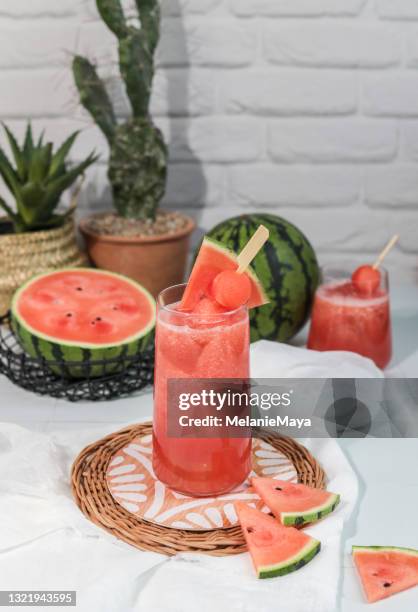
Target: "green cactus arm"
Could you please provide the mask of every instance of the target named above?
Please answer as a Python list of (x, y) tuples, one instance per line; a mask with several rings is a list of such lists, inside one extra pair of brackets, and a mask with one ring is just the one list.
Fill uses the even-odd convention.
[(120, 0), (96, 0), (97, 9), (101, 17), (109, 29), (119, 38), (125, 37), (128, 32), (128, 28)]
[(76, 131), (67, 139), (64, 142), (53, 156), (50, 167), (48, 176), (51, 178), (55, 177), (63, 171), (65, 171), (65, 160), (71, 149), (74, 143), (80, 132)]
[(160, 21), (161, 17), (160, 10), (160, 6), (158, 0), (136, 0), (136, 4), (142, 28), (140, 28), (147, 42), (147, 46), (150, 54), (153, 54), (157, 46), (160, 35)]
[(21, 151), (19, 146), (13, 134), (4, 122), (2, 122), (2, 125), (7, 137), (9, 144), (11, 150), (16, 164), (17, 170), (17, 174), (21, 180), (25, 180), (27, 173), (27, 169), (23, 152)]
[(97, 74), (95, 67), (85, 58), (81, 56), (75, 56), (73, 60), (73, 73), (76, 85), (80, 95), (81, 102), (86, 109), (91, 115), (110, 143), (112, 141), (116, 124), (116, 118), (110, 100), (103, 83)]
[(131, 103), (133, 113), (135, 117), (147, 117), (153, 77), (153, 58), (143, 44), (143, 38), (140, 30), (131, 29), (129, 35), (119, 41), (119, 59), (120, 69), (126, 88), (127, 94)]

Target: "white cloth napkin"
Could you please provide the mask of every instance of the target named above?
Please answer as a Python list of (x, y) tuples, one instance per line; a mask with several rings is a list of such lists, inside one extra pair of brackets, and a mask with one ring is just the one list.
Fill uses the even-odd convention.
[(369, 359), (354, 353), (345, 351), (333, 351), (321, 352), (263, 340), (255, 343), (251, 346), (251, 375), (254, 379), (258, 377), (271, 378), (384, 378), (383, 372)]
[[(323, 522), (309, 529), (309, 533), (322, 541), (323, 549), (318, 557), (295, 574), (282, 578), (262, 581), (255, 579), (248, 554), (225, 558), (213, 558), (202, 555), (180, 555), (171, 559), (159, 554), (141, 552), (115, 539), (85, 519), (72, 500), (69, 483), (70, 467), (77, 453), (87, 444), (109, 433), (112, 427), (94, 427), (60, 431), (48, 435), (29, 431), (16, 425), (0, 423), (0, 589), (33, 590), (77, 590), (77, 612), (186, 612), (198, 609), (202, 612), (269, 612), (273, 610), (288, 612), (324, 612), (335, 610), (341, 563), (340, 553), (343, 522), (352, 512), (357, 496), (357, 479), (334, 440), (314, 440), (307, 444), (323, 465), (329, 477), (329, 489), (340, 493), (343, 500), (338, 510)], [(303, 363), (309, 376), (318, 376), (320, 371), (326, 376), (355, 376), (378, 376), (379, 372), (366, 360), (349, 357), (344, 368), (345, 354), (333, 355), (330, 361), (324, 355), (290, 347), (261, 342), (252, 347), (252, 364), (255, 376), (302, 376), (297, 362)]]

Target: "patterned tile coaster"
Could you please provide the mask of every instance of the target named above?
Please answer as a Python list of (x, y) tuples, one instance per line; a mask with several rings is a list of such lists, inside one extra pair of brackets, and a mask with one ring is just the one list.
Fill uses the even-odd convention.
[[(106, 477), (107, 485), (114, 500), (132, 514), (138, 517), (162, 526), (180, 529), (201, 530), (234, 527), (238, 522), (233, 502), (240, 500), (263, 511), (268, 511), (255, 492), (249, 489), (249, 481), (228, 494), (210, 498), (193, 498), (173, 491), (156, 479), (152, 467), (152, 435), (138, 436), (115, 454), (108, 467)], [(264, 476), (297, 482), (297, 472), (291, 461), (282, 453), (269, 444), (259, 439), (253, 439), (253, 469), (251, 476)]]

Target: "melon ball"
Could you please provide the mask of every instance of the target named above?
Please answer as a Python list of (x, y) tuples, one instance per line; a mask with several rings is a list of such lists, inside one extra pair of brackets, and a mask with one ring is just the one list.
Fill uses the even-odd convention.
[(207, 316), (222, 314), (226, 312), (226, 309), (221, 305), (215, 301), (207, 297), (203, 297), (197, 304), (193, 310), (192, 309), (192, 314), (196, 315)]
[(211, 287), (211, 294), (216, 301), (224, 307), (230, 310), (233, 310), (247, 303), (250, 298), (252, 289), (250, 280), (246, 274), (240, 274), (233, 270), (226, 270), (219, 273), (215, 278)]
[(362, 295), (367, 296), (371, 296), (376, 293), (380, 285), (381, 277), (379, 270), (369, 265), (364, 265), (355, 270), (352, 276), (352, 282), (357, 292)]

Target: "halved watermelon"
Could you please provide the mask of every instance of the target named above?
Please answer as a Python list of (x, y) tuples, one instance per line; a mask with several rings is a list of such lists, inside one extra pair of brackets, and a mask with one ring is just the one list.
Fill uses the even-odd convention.
[(291, 527), (285, 527), (270, 516), (246, 505), (241, 502), (235, 502), (235, 507), (258, 578), (267, 578), (285, 575), (301, 568), (314, 558), (320, 550), (320, 542), (303, 532)]
[(418, 585), (418, 550), (395, 547), (373, 546), (353, 546), (352, 551), (354, 562), (360, 578), (368, 602), (372, 603), (391, 596), (402, 591)]
[[(219, 273), (225, 270), (237, 270), (238, 266), (236, 254), (215, 240), (205, 237), (203, 241), (193, 268), (180, 305), (181, 309), (189, 311), (193, 310), (196, 305), (203, 296), (207, 295), (212, 282)], [(251, 282), (251, 295), (248, 304), (249, 309), (268, 303), (268, 299), (265, 293), (262, 285), (250, 267), (244, 272)]]
[[(74, 377), (86, 376), (86, 363), (91, 360), (122, 359), (142, 351), (152, 341), (156, 315), (155, 301), (148, 291), (135, 282), (120, 275), (101, 270), (76, 268), (60, 270), (36, 276), (21, 287), (14, 296), (11, 309), (13, 327), (23, 347), (31, 356), (45, 359), (54, 372)], [(89, 376), (98, 376), (109, 372), (104, 364), (89, 369)], [(49, 362), (64, 362), (64, 370)]]
[(285, 481), (269, 478), (254, 477), (251, 482), (255, 490), (279, 521), (284, 525), (291, 525), (300, 526), (309, 523), (316, 522), (328, 514), (334, 511), (340, 500), (340, 495), (319, 489), (315, 489), (302, 484), (296, 484)]

